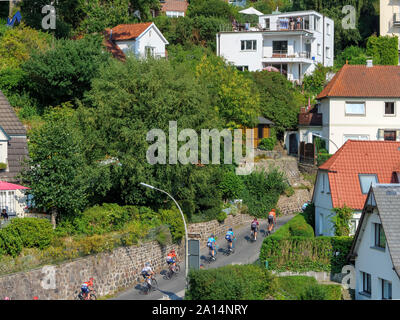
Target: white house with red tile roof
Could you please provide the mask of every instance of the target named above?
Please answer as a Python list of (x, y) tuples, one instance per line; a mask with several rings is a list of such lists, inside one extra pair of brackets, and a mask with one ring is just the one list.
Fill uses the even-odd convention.
[(364, 204), (371, 184), (384, 183), (399, 183), (400, 173), (400, 142), (392, 141), (366, 141), (348, 140), (329, 160), (319, 167), (314, 188), (313, 198), (312, 200), (315, 206), (315, 235), (334, 236), (334, 227), (331, 219), (333, 216), (332, 209), (342, 207), (345, 205), (353, 209), (354, 213), (351, 223), (352, 234), (354, 233), (359, 221)]
[(166, 16), (171, 17), (178, 17), (185, 16), (187, 9), (189, 4), (187, 0), (160, 0), (161, 6), (161, 12), (165, 12)]
[(129, 24), (122, 24), (110, 29), (106, 29), (106, 37), (107, 47), (117, 59), (124, 60), (126, 55), (133, 55), (139, 58), (148, 58), (146, 57), (162, 58), (166, 58), (166, 47), (169, 43), (154, 23), (150, 22), (145, 23)]
[(329, 140), (327, 144), (329, 153), (335, 153), (348, 139), (365, 140), (381, 140), (400, 141), (400, 66), (373, 66), (371, 61), (368, 65), (344, 65), (317, 97), (319, 102), (318, 112), (322, 114), (322, 135)]
[(2, 181), (0, 181), (0, 212), (5, 208), (7, 213), (10, 218), (15, 217), (25, 217), (25, 212), (27, 205), (27, 199), (25, 193), (29, 188), (19, 185)]

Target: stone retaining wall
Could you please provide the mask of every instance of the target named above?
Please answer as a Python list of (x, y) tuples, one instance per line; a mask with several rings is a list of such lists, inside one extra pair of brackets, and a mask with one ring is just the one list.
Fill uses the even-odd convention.
[[(123, 247), (117, 248), (110, 252), (105, 252), (56, 265), (8, 275), (0, 277), (0, 300), (9, 297), (13, 300), (32, 300), (35, 295), (41, 300), (74, 299), (80, 289), (82, 283), (93, 277), (98, 297), (114, 293), (118, 289), (131, 287), (142, 280), (140, 273), (145, 263), (150, 262), (155, 271), (159, 273), (166, 268), (166, 255), (173, 247), (177, 252), (179, 260), (184, 261), (184, 241), (179, 245), (171, 245), (162, 247), (154, 241), (137, 246)], [(189, 239), (191, 234), (196, 234), (204, 247), (209, 234), (224, 235), (229, 227), (236, 227), (245, 223), (249, 223), (253, 218), (247, 215), (238, 214), (234, 216), (229, 215), (223, 224), (215, 220), (207, 222), (192, 224), (188, 225)]]
[(327, 272), (318, 272), (314, 271), (302, 272), (303, 273), (297, 272), (293, 272), (289, 271), (285, 272), (278, 272), (272, 271), (275, 275), (280, 276), (307, 276), (314, 277), (317, 281), (322, 282), (326, 282), (330, 281), (335, 282), (341, 284), (342, 280), (345, 275), (346, 274), (339, 273), (335, 274)]
[(224, 222), (221, 223), (216, 220), (206, 222), (196, 223), (188, 225), (188, 237), (194, 239), (200, 239), (200, 247), (206, 247), (207, 240), (212, 233), (218, 237), (225, 236), (225, 235), (229, 228), (234, 228), (246, 224), (250, 225), (250, 224), (253, 219), (251, 216), (243, 214), (238, 214), (235, 216), (229, 215)]
[(278, 199), (277, 207), (280, 211), (282, 215), (286, 215), (296, 213), (302, 212), (302, 208), (303, 204), (312, 199), (312, 191), (310, 191), (306, 189), (295, 189), (295, 193), (290, 197), (288, 197), (284, 194), (280, 196), (279, 201)]

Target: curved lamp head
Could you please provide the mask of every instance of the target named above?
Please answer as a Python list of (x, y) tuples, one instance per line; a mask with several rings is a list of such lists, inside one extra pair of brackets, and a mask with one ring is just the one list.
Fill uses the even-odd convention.
[(152, 186), (144, 183), (142, 182), (141, 181), (140, 185), (147, 187), (151, 189), (155, 189), (156, 188)]

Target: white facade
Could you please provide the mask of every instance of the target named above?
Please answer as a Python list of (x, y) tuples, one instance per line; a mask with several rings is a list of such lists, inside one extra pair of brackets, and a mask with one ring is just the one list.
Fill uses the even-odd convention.
[[(400, 0), (380, 0), (380, 35), (383, 36), (389, 35), (390, 36), (395, 35), (400, 37)], [(399, 43), (399, 52), (400, 50), (400, 41)]]
[[(364, 217), (363, 226), (358, 237), (358, 239), (355, 250), (357, 252), (357, 256), (355, 262), (356, 288), (355, 290), (356, 300), (379, 300), (383, 299), (382, 294), (382, 280), (388, 281), (391, 285), (392, 290), (392, 299), (400, 299), (400, 280), (393, 267), (393, 265), (387, 244), (384, 249), (375, 247), (375, 224), (382, 224), (375, 208), (372, 214), (368, 214)], [(363, 273), (369, 274), (371, 279), (370, 283), (370, 293), (364, 292), (363, 283)]]
[[(332, 209), (333, 209), (331, 192), (330, 187), (329, 177), (326, 171), (319, 170), (317, 176), (314, 188), (314, 192), (312, 201), (315, 206), (315, 232), (316, 236), (334, 236), (334, 225), (332, 221), (333, 214)], [(355, 232), (361, 217), (361, 210), (355, 210), (353, 213), (353, 217), (350, 223), (350, 233), (352, 236)]]
[[(328, 66), (333, 66), (334, 52), (334, 21), (314, 11), (304, 11), (281, 14), (259, 15), (259, 25), (247, 31), (222, 31), (217, 34), (217, 55), (224, 57), (226, 61), (238, 67), (252, 71), (259, 71), (268, 66), (276, 67), (286, 75), (289, 80), (301, 82), (304, 75), (312, 73), (318, 63)], [(285, 24), (286, 19), (294, 19), (294, 24)], [(298, 26), (295, 20), (300, 16), (302, 21)]]
[(8, 155), (8, 144), (9, 138), (1, 127), (0, 128), (0, 163), (7, 163)]
[(140, 36), (133, 40), (119, 41), (115, 41), (116, 45), (127, 55), (132, 54), (139, 58), (145, 58), (149, 56), (156, 58), (166, 58), (166, 46), (168, 42), (164, 37), (155, 24), (151, 24)]
[[(396, 141), (400, 141), (400, 96), (398, 99), (370, 98), (325, 98), (320, 101), (319, 112), (323, 114), (323, 119), (322, 136), (329, 137), (330, 141), (327, 145), (328, 152), (332, 154), (336, 152), (348, 139), (357, 140), (382, 140), (394, 138)], [(391, 112), (387, 113), (386, 107), (386, 103), (394, 103), (394, 113)], [(359, 110), (358, 114), (354, 114), (348, 113), (354, 105), (358, 105)]]

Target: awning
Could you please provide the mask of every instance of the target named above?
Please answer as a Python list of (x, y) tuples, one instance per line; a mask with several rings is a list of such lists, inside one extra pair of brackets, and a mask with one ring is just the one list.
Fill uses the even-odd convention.
[(23, 190), (30, 189), (30, 188), (15, 184), (9, 183), (4, 181), (0, 181), (0, 189), (1, 191), (8, 190)]
[(257, 10), (252, 7), (249, 7), (249, 8), (239, 11), (239, 13), (251, 15), (255, 15), (260, 16), (264, 15), (263, 13)]

